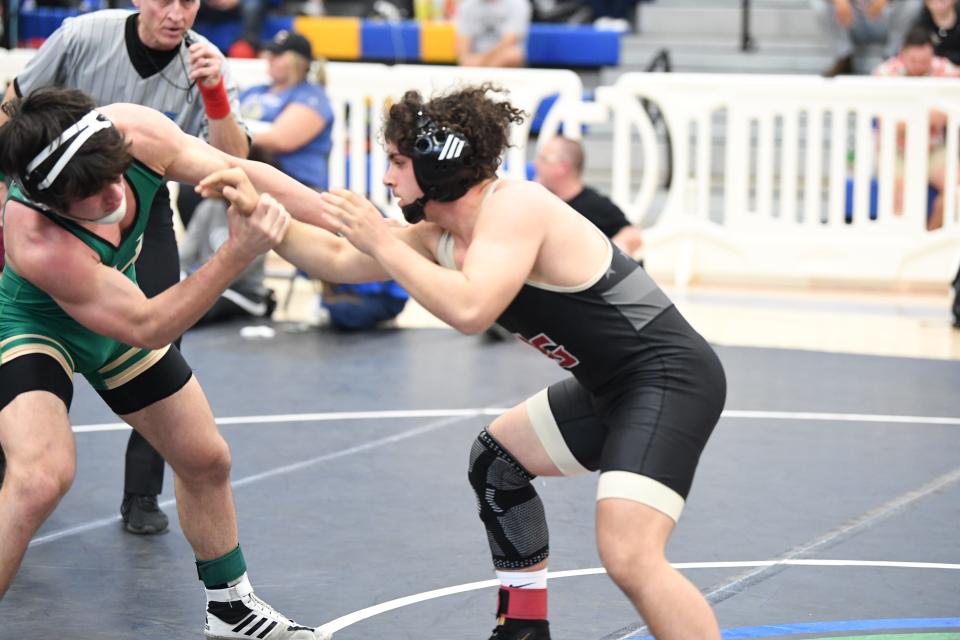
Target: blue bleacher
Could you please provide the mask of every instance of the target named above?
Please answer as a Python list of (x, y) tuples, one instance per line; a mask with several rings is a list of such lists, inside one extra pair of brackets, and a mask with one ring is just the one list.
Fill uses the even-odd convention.
[(610, 31), (598, 30), (591, 26), (550, 24), (532, 24), (528, 35), (527, 50), (527, 61), (530, 66), (573, 67), (590, 67), (615, 66), (619, 64), (620, 54), (620, 34)]
[(364, 61), (419, 62), (421, 48), (419, 24), (412, 21), (407, 21), (392, 23), (369, 20), (364, 20), (361, 24), (361, 57)]

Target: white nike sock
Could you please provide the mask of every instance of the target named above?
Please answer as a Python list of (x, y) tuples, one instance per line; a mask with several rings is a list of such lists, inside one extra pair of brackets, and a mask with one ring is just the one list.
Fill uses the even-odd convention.
[(537, 589), (547, 589), (547, 576), (548, 570), (545, 568), (541, 570), (529, 572), (507, 571), (496, 570), (496, 575), (502, 586), (514, 588)]

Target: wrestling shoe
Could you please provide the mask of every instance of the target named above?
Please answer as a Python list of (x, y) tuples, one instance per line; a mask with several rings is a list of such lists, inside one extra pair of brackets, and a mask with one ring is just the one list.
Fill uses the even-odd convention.
[[(206, 615), (205, 636), (208, 640), (225, 640), (257, 638), (261, 640), (331, 640), (332, 634), (322, 630), (300, 625), (281, 614), (250, 591), (230, 594), (241, 596), (237, 599), (232, 599), (228, 602), (209, 602)], [(226, 589), (223, 591), (234, 591), (234, 589)]]
[(149, 535), (162, 533), (168, 529), (169, 521), (165, 513), (159, 508), (157, 496), (153, 495), (125, 494), (120, 509), (124, 529), (131, 533), (142, 535)]
[(548, 620), (532, 620), (508, 618), (502, 618), (488, 640), (550, 640), (549, 625)]

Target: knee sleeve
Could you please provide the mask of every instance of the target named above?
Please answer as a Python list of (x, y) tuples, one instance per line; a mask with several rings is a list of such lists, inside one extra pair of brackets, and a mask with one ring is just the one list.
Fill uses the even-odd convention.
[(546, 559), (549, 554), (548, 531), (542, 502), (530, 482), (534, 478), (500, 446), (485, 429), (480, 433), (471, 450), (468, 476), (477, 498), (479, 514), (486, 528), (494, 565), (497, 569), (514, 569), (530, 567)]

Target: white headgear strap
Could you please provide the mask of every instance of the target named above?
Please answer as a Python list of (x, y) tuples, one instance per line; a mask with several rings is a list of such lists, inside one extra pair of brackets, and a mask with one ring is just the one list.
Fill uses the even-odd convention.
[(88, 113), (76, 123), (65, 130), (36, 156), (27, 166), (28, 176), (65, 144), (69, 143), (69, 145), (36, 188), (41, 191), (49, 188), (84, 143), (95, 133), (112, 126), (112, 122), (95, 110)]

